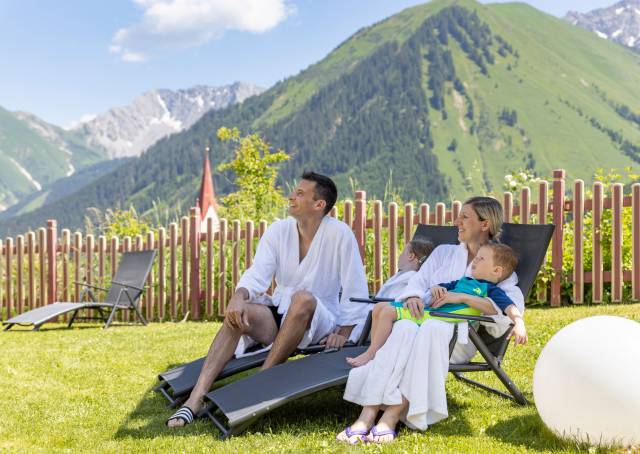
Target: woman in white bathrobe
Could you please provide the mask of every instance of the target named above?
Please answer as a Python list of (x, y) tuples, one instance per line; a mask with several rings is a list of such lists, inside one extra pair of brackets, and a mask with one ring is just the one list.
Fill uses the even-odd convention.
[[(348, 429), (355, 436), (345, 439), (344, 433), (339, 434), (339, 439), (354, 443), (363, 438), (360, 434), (369, 432), (368, 440), (379, 443), (393, 441), (396, 436), (395, 429), (400, 417), (409, 427), (421, 430), (448, 416), (445, 388), (449, 362), (449, 343), (453, 334), (453, 324), (439, 320), (430, 319), (420, 326), (409, 320), (401, 320), (395, 323), (391, 335), (372, 361), (361, 367), (355, 368), (350, 372), (344, 396), (345, 400), (364, 406), (360, 416)], [(490, 197), (475, 197), (466, 201), (454, 223), (458, 228), (459, 245), (442, 245), (436, 248), (421, 268), (409, 281), (406, 288), (398, 298), (405, 301), (405, 306), (417, 316), (423, 312), (429, 288), (442, 282), (448, 282), (470, 274), (470, 265), (480, 247), (490, 241), (498, 239), (502, 223), (502, 208), (499, 202)], [(461, 333), (451, 358), (452, 362), (465, 362), (475, 354), (475, 347), (466, 341), (466, 324), (460, 324)], [(499, 284), (520, 311), (524, 312), (524, 298), (517, 284), (517, 277), (515, 273)], [(491, 334), (499, 334), (508, 328), (510, 321), (504, 316), (496, 315), (497, 331)], [(378, 423), (374, 425), (379, 409), (387, 407)], [(525, 330), (521, 319), (516, 324), (516, 330)]]

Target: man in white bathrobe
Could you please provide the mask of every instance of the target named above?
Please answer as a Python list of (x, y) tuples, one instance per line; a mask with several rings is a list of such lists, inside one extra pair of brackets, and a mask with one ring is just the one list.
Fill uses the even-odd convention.
[[(368, 298), (368, 290), (365, 273), (354, 235), (348, 225), (327, 215), (337, 200), (337, 189), (331, 178), (311, 172), (305, 172), (300, 182), (289, 196), (289, 218), (273, 223), (260, 240), (253, 264), (242, 276), (228, 305), (223, 325), (215, 337), (206, 358), (197, 383), (185, 405), (166, 422), (169, 427), (179, 427), (191, 422), (195, 413), (201, 408), (203, 396), (209, 391), (215, 379), (234, 353), (240, 354), (251, 344), (271, 345), (271, 349), (262, 367), (266, 369), (283, 362), (298, 348), (303, 348), (311, 344), (324, 343), (329, 348), (340, 347), (348, 340), (357, 340), (368, 311), (368, 305), (349, 302), (349, 297)], [(265, 293), (275, 277), (276, 287), (272, 297)]]

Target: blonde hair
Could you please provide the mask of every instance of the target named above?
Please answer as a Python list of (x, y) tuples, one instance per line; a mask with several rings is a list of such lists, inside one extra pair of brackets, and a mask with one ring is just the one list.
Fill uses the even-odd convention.
[(467, 199), (464, 203), (464, 205), (470, 205), (474, 210), (480, 220), (489, 222), (489, 239), (495, 242), (499, 242), (503, 220), (503, 212), (501, 204), (495, 199), (491, 197), (481, 196), (478, 196)]
[(421, 266), (431, 253), (433, 251), (434, 247), (433, 243), (429, 241), (420, 238), (416, 238), (409, 242), (410, 251), (417, 257), (418, 261), (418, 268), (422, 267)]
[(503, 270), (500, 280), (503, 280), (510, 276), (516, 269), (518, 262), (518, 256), (512, 248), (505, 244), (492, 243), (484, 246), (492, 250), (493, 258), (493, 262), (494, 266), (501, 266)]

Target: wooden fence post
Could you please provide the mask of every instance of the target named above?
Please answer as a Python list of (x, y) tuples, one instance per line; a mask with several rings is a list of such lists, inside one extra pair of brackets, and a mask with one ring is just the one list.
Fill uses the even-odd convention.
[(166, 256), (165, 252), (166, 242), (166, 232), (165, 228), (162, 227), (158, 229), (158, 287), (157, 298), (158, 316), (161, 321), (164, 320), (166, 311), (165, 290), (165, 266)]
[(413, 204), (407, 203), (404, 207), (404, 218), (403, 223), (404, 237), (404, 241), (403, 246), (411, 240), (413, 236), (413, 226), (414, 212), (414, 208)]
[(622, 302), (623, 273), (622, 254), (622, 221), (623, 199), (623, 185), (619, 183), (614, 183), (611, 188), (611, 199), (612, 203), (611, 209), (612, 213), (611, 264), (611, 302)]
[(199, 206), (190, 208), (190, 230), (189, 234), (190, 250), (190, 298), (192, 318), (195, 320), (200, 320), (200, 229), (200, 222), (201, 223)]
[(356, 191), (355, 212), (355, 216), (353, 229), (356, 239), (363, 264), (365, 263), (365, 251), (366, 229), (366, 191)]
[(573, 199), (573, 218), (574, 222), (573, 241), (574, 248), (573, 279), (573, 304), (579, 304), (583, 303), (584, 297), (584, 269), (583, 260), (584, 256), (583, 249), (584, 242), (583, 238), (584, 212), (584, 182), (581, 180), (576, 180), (574, 184)]
[(5, 243), (5, 269), (6, 291), (6, 299), (7, 319), (12, 317), (12, 309), (14, 308), (13, 287), (13, 279), (12, 275), (14, 246), (12, 238), (6, 238)]
[(389, 202), (388, 208), (389, 248), (389, 276), (395, 275), (397, 271), (397, 241), (398, 205), (394, 202)]
[(632, 243), (633, 241), (632, 250), (632, 300), (640, 300), (640, 183), (634, 183), (632, 186)]
[(598, 303), (603, 301), (603, 290), (604, 284), (602, 250), (602, 236), (601, 227), (604, 203), (603, 198), (603, 185), (600, 181), (593, 184), (593, 190), (592, 209), (593, 213), (592, 232), (592, 302)]
[(16, 275), (17, 280), (16, 284), (17, 294), (17, 314), (21, 314), (23, 312), (24, 304), (23, 271), (24, 263), (23, 259), (24, 253), (24, 235), (18, 235), (16, 239), (16, 253), (17, 251), (16, 264), (17, 268)]
[(436, 204), (436, 220), (435, 224), (439, 226), (445, 225), (446, 217), (446, 207), (444, 203), (440, 202)]
[(556, 307), (561, 305), (561, 282), (562, 272), (564, 215), (565, 183), (565, 171), (562, 169), (553, 170), (553, 221), (555, 228), (553, 237), (552, 260), (552, 266), (554, 271), (554, 275), (551, 284), (551, 306)]
[(56, 261), (57, 255), (57, 220), (47, 220), (47, 261), (48, 265), (47, 280), (48, 294), (47, 303), (51, 304), (55, 302), (57, 298), (57, 275), (56, 277), (57, 265)]
[(382, 284), (382, 227), (383, 223), (382, 202), (379, 200), (375, 200), (373, 210), (374, 249), (373, 265), (374, 269), (374, 280), (373, 287), (374, 293), (377, 293)]
[(27, 287), (28, 291), (27, 293), (28, 309), (30, 310), (36, 308), (35, 283), (35, 272), (34, 268), (35, 254), (35, 233), (32, 231), (27, 233), (26, 239), (27, 247), (27, 267), (28, 271), (27, 278)]
[(225, 249), (227, 237), (227, 219), (221, 218), (219, 226), (219, 264), (218, 287), (218, 291), (216, 292), (218, 299), (218, 315), (224, 316), (226, 312), (226, 300), (227, 296), (226, 281), (226, 260)]
[(462, 205), (463, 204), (459, 201), (454, 201), (452, 202), (451, 221), (452, 226), (454, 222), (458, 217), (461, 211)]
[[(155, 318), (154, 314), (156, 305), (155, 303), (154, 286), (154, 271), (152, 266), (148, 275), (147, 280), (146, 305), (146, 310), (147, 320), (151, 321)], [(146, 238), (145, 250), (153, 250), (155, 247), (155, 236), (153, 231), (148, 231)]]
[[(547, 224), (548, 202), (548, 181), (542, 181), (539, 183), (537, 215), (538, 224), (544, 225)], [(538, 290), (537, 301), (547, 301), (547, 283), (542, 282)], [(548, 261), (548, 250), (542, 265), (543, 269)]]
[(430, 207), (428, 203), (427, 203), (421, 203), (419, 207), (419, 223), (426, 225), (429, 225)]
[(46, 250), (47, 246), (46, 238), (47, 234), (45, 227), (38, 229), (38, 248), (39, 270), (39, 290), (38, 307), (43, 306), (47, 304), (47, 260), (46, 262), (47, 254)]
[(519, 212), (520, 218), (520, 224), (528, 224), (529, 222), (530, 213), (531, 209), (530, 204), (530, 187), (524, 187), (521, 189), (520, 202)]
[(513, 202), (513, 196), (511, 192), (503, 192), (503, 218), (505, 223), (509, 223), (512, 222)]

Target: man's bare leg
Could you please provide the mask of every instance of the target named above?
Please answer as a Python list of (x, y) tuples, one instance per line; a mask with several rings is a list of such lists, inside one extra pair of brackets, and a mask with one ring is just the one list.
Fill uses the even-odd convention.
[(311, 293), (304, 291), (298, 291), (293, 294), (291, 304), (281, 327), (276, 337), (271, 350), (262, 366), (262, 370), (267, 369), (283, 362), (293, 353), (303, 337), (305, 332), (309, 329), (317, 304), (315, 297)]
[[(201, 409), (203, 396), (209, 391), (214, 381), (226, 364), (232, 357), (242, 334), (247, 334), (257, 341), (264, 344), (271, 344), (274, 340), (278, 331), (276, 323), (270, 310), (267, 306), (256, 304), (248, 304), (246, 308), (249, 327), (239, 329), (224, 323), (216, 335), (206, 357), (196, 384), (184, 405), (190, 408), (195, 414)], [(181, 427), (185, 423), (179, 419), (172, 419), (167, 422), (168, 427)]]
[(376, 353), (384, 344), (389, 337), (393, 328), (393, 324), (397, 318), (397, 313), (395, 308), (387, 303), (379, 303), (374, 306), (372, 317), (371, 344), (366, 351), (356, 357), (346, 357), (347, 363), (354, 367), (359, 367), (367, 363), (373, 359)]

